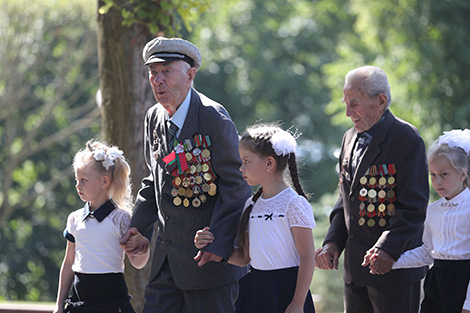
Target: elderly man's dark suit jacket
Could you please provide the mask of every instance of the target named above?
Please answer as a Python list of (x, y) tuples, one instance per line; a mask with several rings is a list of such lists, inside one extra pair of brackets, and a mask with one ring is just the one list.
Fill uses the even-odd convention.
[[(145, 120), (145, 156), (150, 175), (142, 180), (142, 187), (138, 194), (131, 225), (136, 227), (144, 234), (157, 222), (158, 234), (150, 276), (150, 280), (154, 279), (167, 257), (173, 278), (178, 288), (185, 290), (190, 290), (217, 287), (237, 280), (246, 273), (246, 269), (222, 263), (210, 262), (200, 268), (192, 258), (198, 253), (194, 243), (194, 237), (197, 230), (209, 225), (215, 237), (215, 241), (204, 250), (217, 254), (227, 260), (232, 253), (239, 220), (245, 201), (251, 194), (251, 188), (247, 185), (239, 171), (241, 163), (238, 151), (238, 135), (235, 127), (224, 107), (192, 89), (189, 112), (177, 140), (181, 142), (197, 134), (209, 135), (211, 143), (210, 149), (212, 166), (216, 175), (217, 194), (213, 196), (207, 195), (207, 201), (196, 208), (191, 204), (187, 207), (174, 205), (171, 193), (173, 178), (162, 158), (171, 152), (167, 145), (165, 122), (166, 112), (159, 103), (148, 110)], [(154, 157), (152, 148), (154, 144), (153, 133), (155, 129), (156, 133), (158, 160)]]
[[(379, 126), (361, 160), (357, 167), (356, 173), (351, 173), (351, 154), (358, 132), (353, 128), (347, 131), (343, 138), (341, 154), (339, 159), (340, 171), (340, 180), (339, 185), (340, 197), (331, 214), (330, 219), (331, 224), (324, 242), (334, 242), (342, 252), (344, 248), (344, 281), (348, 284), (352, 282), (359, 286), (388, 286), (408, 284), (420, 280), (425, 274), (426, 268), (399, 270), (393, 270), (384, 275), (373, 275), (369, 273), (369, 268), (361, 266), (365, 252), (373, 246), (383, 249), (396, 259), (405, 251), (421, 245), (423, 225), (429, 194), (427, 162), (424, 143), (415, 127), (395, 117), (392, 113), (388, 112), (386, 117)], [(393, 189), (397, 199), (391, 199), (395, 207), (395, 216), (385, 216), (386, 224), (383, 228), (378, 223), (379, 217), (373, 218), (376, 222), (374, 226), (370, 227), (366, 224), (360, 226), (358, 222), (360, 218), (359, 207), (361, 202), (359, 192), (363, 187), (370, 191), (370, 186), (361, 185), (360, 178), (365, 175), (369, 180), (372, 174), (366, 172), (374, 165), (378, 171), (380, 165), (394, 165), (396, 173), (392, 175), (396, 180), (394, 188), (385, 187), (385, 191)], [(377, 181), (381, 174), (377, 174)], [(375, 202), (376, 207), (380, 202)], [(389, 173), (384, 177), (390, 177)], [(385, 204), (389, 203), (388, 198)]]

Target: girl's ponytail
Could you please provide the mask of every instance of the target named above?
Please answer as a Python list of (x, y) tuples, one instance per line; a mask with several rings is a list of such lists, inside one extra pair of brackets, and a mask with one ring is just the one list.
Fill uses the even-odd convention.
[(238, 245), (240, 249), (242, 256), (244, 256), (245, 248), (247, 244), (247, 234), (250, 215), (252, 211), (254, 203), (257, 201), (262, 194), (262, 188), (259, 188), (259, 189), (254, 195), (252, 198), (252, 202), (245, 210), (242, 215), (242, 216), (239, 227), (238, 238)]

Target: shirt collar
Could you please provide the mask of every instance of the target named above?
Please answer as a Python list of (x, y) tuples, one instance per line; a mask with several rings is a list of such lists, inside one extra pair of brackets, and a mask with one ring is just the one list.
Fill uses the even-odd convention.
[(176, 135), (177, 136), (178, 136), (183, 126), (189, 110), (191, 95), (191, 89), (190, 89), (185, 99), (179, 107), (175, 113), (169, 120), (171, 120), (177, 127), (178, 125), (178, 131)]
[(470, 197), (470, 191), (468, 187), (467, 186), (464, 190), (454, 197), (452, 199), (448, 200), (444, 198), (443, 199), (445, 204), (449, 205), (449, 204), (453, 207), (457, 206), (458, 205), (466, 199)]
[(89, 204), (88, 201), (85, 205), (82, 217), (82, 221), (88, 218), (88, 217), (92, 217), (97, 218), (98, 222), (102, 222), (116, 207), (113, 201), (109, 200), (104, 203), (104, 204), (94, 211), (90, 212)]

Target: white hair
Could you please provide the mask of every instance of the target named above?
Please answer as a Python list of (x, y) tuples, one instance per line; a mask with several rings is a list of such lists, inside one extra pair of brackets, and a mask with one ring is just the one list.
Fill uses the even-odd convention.
[(375, 97), (381, 94), (385, 94), (387, 98), (387, 103), (386, 108), (389, 108), (392, 98), (391, 99), (390, 86), (387, 77), (386, 73), (381, 69), (377, 67), (371, 66), (365, 66), (358, 68), (354, 69), (347, 73), (345, 80), (345, 88), (349, 88), (351, 86), (356, 84), (360, 84), (364, 92), (373, 97)]

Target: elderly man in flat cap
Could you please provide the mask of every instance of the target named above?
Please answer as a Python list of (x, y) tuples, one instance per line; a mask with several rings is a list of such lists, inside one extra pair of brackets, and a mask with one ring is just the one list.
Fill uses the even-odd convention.
[[(149, 175), (142, 180), (142, 187), (138, 194), (130, 228), (120, 242), (128, 254), (139, 253), (128, 240), (132, 235), (145, 251), (149, 241), (143, 236), (157, 223), (158, 232), (149, 281), (146, 290), (146, 302), (143, 312), (185, 313), (190, 312), (235, 312), (234, 304), (238, 296), (238, 280), (246, 273), (246, 269), (221, 262), (231, 255), (241, 211), (247, 198), (251, 195), (251, 189), (243, 179), (239, 169), (241, 162), (238, 152), (238, 136), (236, 128), (225, 108), (192, 88), (192, 82), (201, 64), (201, 56), (197, 47), (184, 39), (158, 37), (147, 43), (143, 51), (143, 59), (149, 70), (149, 80), (157, 103), (148, 110), (145, 119), (144, 153)], [(202, 251), (197, 251), (193, 242), (196, 231), (209, 225), (216, 239)], [(198, 264), (194, 259), (194, 255), (203, 254)]]

